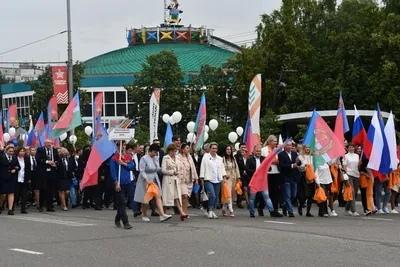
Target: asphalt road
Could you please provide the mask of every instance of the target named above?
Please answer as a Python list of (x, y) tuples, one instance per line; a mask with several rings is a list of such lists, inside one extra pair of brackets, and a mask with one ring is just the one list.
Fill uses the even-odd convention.
[(159, 223), (158, 218), (153, 217), (151, 223), (143, 223), (138, 219), (134, 219), (130, 212), (130, 219), (134, 229), (128, 230), (116, 228), (113, 223), (115, 212), (111, 210), (98, 211), (77, 209), (64, 212), (58, 209), (56, 213), (39, 213), (34, 211), (22, 216), (18, 213), (14, 216), (0, 215), (0, 266), (60, 267), (69, 266), (163, 266), (168, 267), (207, 266), (228, 267), (237, 266), (347, 266), (400, 266), (400, 215), (385, 215), (357, 218), (344, 216), (342, 208), (336, 210), (340, 216), (336, 218), (303, 217), (275, 219), (268, 216), (263, 217), (249, 218), (246, 210), (237, 210), (235, 218), (220, 218), (216, 220), (207, 219), (201, 210), (190, 210), (191, 218), (181, 223), (176, 216), (166, 223)]

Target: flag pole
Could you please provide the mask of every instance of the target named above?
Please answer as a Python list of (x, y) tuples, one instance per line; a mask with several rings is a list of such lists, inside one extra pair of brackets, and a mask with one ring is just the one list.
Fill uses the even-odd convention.
[[(68, 88), (69, 102), (71, 102), (73, 97), (73, 66), (72, 51), (72, 47), (71, 26), (71, 11), (70, 0), (66, 0), (67, 8), (67, 23), (68, 43), (68, 50), (67, 48), (68, 54), (68, 61), (67, 65), (68, 75)], [(74, 135), (74, 130), (73, 128), (70, 132), (71, 135)]]
[[(122, 141), (121, 139), (120, 144), (119, 158), (121, 161), (122, 157), (121, 159), (122, 151)], [(120, 184), (120, 178), (121, 170), (121, 166), (119, 163), (118, 178), (118, 184)]]

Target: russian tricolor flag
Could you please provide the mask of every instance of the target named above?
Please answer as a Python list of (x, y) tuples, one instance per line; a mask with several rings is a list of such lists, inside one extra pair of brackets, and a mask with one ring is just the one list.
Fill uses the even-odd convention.
[(359, 145), (363, 147), (363, 152), (366, 158), (369, 158), (371, 154), (372, 147), (372, 143), (370, 143), (367, 137), (367, 134), (360, 116), (356, 107), (357, 106), (354, 106), (355, 116), (354, 118), (353, 129), (352, 143), (356, 145)]
[(368, 130), (367, 137), (368, 141), (372, 144), (372, 149), (368, 165), (367, 167), (378, 172), (383, 175), (387, 174), (391, 172), (390, 163), (390, 154), (387, 140), (385, 135), (384, 128), (383, 120), (381, 114), (380, 108), (378, 103), (377, 109), (374, 113), (371, 122), (371, 124)]

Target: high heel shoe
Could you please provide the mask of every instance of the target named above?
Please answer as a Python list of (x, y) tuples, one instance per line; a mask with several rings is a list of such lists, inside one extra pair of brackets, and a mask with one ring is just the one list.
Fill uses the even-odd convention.
[(180, 217), (181, 221), (183, 221), (189, 217), (187, 214), (185, 215), (181, 215)]

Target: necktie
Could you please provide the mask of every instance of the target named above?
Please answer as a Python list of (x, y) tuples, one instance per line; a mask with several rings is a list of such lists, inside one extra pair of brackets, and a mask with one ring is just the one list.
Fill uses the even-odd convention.
[(67, 159), (64, 159), (65, 170), (66, 169), (68, 172), (68, 168)]
[(12, 160), (11, 156), (8, 156), (9, 163), (10, 161), (11, 163), (11, 158)]
[(37, 168), (36, 167), (36, 162), (35, 157), (32, 157), (33, 165), (33, 169)]

